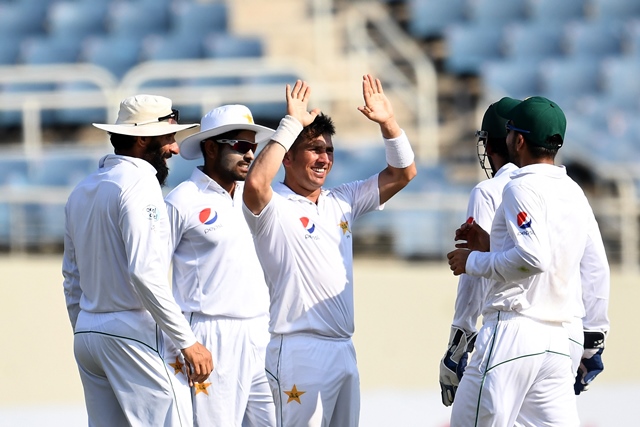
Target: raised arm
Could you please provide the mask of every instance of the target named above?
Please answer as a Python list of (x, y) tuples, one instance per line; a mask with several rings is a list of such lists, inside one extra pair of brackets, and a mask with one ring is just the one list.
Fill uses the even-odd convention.
[(259, 214), (269, 202), (272, 196), (271, 183), (275, 177), (286, 153), (304, 127), (312, 123), (320, 112), (317, 108), (307, 112), (307, 107), (311, 89), (305, 81), (297, 80), (292, 90), (287, 83), (286, 89), (287, 115), (281, 121), (279, 126), (271, 140), (257, 156), (246, 178), (243, 193), (243, 202), (252, 213)]
[(381, 204), (387, 201), (410, 182), (417, 174), (413, 152), (406, 136), (395, 119), (391, 103), (384, 93), (380, 80), (368, 74), (363, 77), (363, 96), (365, 105), (357, 108), (369, 119), (379, 124), (382, 135), (385, 140), (387, 167), (380, 172), (378, 184)]

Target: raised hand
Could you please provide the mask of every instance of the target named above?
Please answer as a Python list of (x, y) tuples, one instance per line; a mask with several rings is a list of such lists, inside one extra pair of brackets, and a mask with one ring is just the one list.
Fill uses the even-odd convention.
[(287, 83), (286, 88), (287, 114), (295, 118), (301, 123), (303, 127), (312, 123), (320, 112), (320, 109), (314, 109), (310, 111), (307, 111), (309, 98), (311, 93), (311, 89), (307, 82), (298, 79), (292, 89)]

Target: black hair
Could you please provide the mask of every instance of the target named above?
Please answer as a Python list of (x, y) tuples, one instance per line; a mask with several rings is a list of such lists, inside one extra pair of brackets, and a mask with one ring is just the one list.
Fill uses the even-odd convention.
[(120, 152), (130, 150), (134, 145), (136, 140), (135, 136), (119, 134), (115, 133), (110, 133), (110, 140), (116, 154)]
[(492, 153), (501, 157), (505, 159), (509, 158), (506, 142), (506, 137), (499, 137), (495, 138), (489, 137), (486, 142), (486, 148), (490, 147)]
[(303, 141), (310, 141), (322, 135), (327, 134), (331, 136), (335, 135), (335, 126), (331, 118), (323, 113), (321, 113), (316, 117), (312, 123), (303, 128), (302, 132), (297, 137), (292, 146), (295, 146)]
[(553, 160), (557, 154), (558, 150), (562, 146), (563, 142), (563, 138), (558, 134), (550, 136), (546, 139), (545, 143), (555, 145), (555, 148), (549, 148), (534, 144), (528, 141), (526, 135), (523, 135), (528, 147), (532, 157), (537, 159), (542, 158), (549, 158)]

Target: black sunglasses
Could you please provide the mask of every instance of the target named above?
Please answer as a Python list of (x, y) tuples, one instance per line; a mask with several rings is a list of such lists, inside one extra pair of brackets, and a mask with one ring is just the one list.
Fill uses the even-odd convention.
[(250, 149), (254, 154), (256, 150), (258, 145), (258, 144), (247, 140), (227, 139), (220, 139), (215, 142), (227, 144), (231, 145), (231, 149), (240, 153), (243, 154), (247, 153)]
[(158, 117), (157, 119), (136, 123), (134, 123), (134, 126), (136, 126), (148, 124), (158, 122), (160, 122), (172, 119), (175, 120), (176, 124), (179, 122), (179, 110), (177, 109), (172, 109), (172, 113), (169, 114), (164, 116)]

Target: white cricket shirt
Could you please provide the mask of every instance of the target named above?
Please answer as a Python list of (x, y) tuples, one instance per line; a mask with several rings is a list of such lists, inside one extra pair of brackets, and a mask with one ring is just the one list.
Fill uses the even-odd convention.
[[(495, 212), (502, 202), (502, 194), (504, 187), (511, 179), (510, 173), (516, 170), (517, 166), (511, 163), (507, 163), (496, 172), (493, 178), (485, 180), (477, 184), (471, 191), (467, 211), (466, 218), (471, 218), (485, 230), (490, 233)], [(453, 320), (452, 325), (461, 328), (470, 334), (476, 332), (476, 324), (484, 303), (486, 293), (490, 283), (488, 279), (481, 277), (477, 277), (466, 274), (462, 274), (459, 279)]]
[(252, 236), (242, 212), (243, 182), (237, 182), (233, 197), (198, 167), (193, 172), (190, 178), (179, 185), (165, 197), (171, 228), (173, 248), (173, 291), (175, 299), (184, 312), (197, 312), (212, 316), (223, 316), (237, 318), (251, 318), (268, 314), (269, 300), (268, 290), (253, 242)]
[(329, 337), (344, 338), (351, 337), (354, 330), (352, 227), (355, 220), (365, 213), (381, 208), (379, 201), (378, 178), (377, 174), (368, 179), (344, 184), (329, 190), (322, 190), (317, 203), (295, 193), (282, 183), (273, 184), (273, 197), (260, 214), (255, 216), (244, 204), (244, 213), (253, 235), (257, 253), (265, 273), (271, 299), (269, 331), (273, 334), (308, 333)]
[(80, 310), (97, 313), (147, 309), (162, 329), (180, 349), (193, 345), (197, 340), (172, 296), (168, 280), (169, 268), (168, 248), (169, 242), (169, 224), (160, 186), (157, 181), (155, 168), (145, 160), (121, 155), (107, 155), (100, 160), (98, 170), (80, 182), (70, 195), (64, 211), (66, 215), (63, 266), (64, 290), (71, 323), (74, 328)]
[(491, 252), (471, 252), (466, 265), (467, 274), (493, 279), (483, 314), (495, 311), (514, 311), (539, 320), (557, 322), (570, 322), (577, 310), (575, 295), (580, 295), (581, 289), (580, 264), (588, 238), (593, 212), (583, 192), (577, 184), (568, 177), (564, 167), (545, 164), (534, 164), (519, 169), (511, 174), (511, 181), (506, 184), (503, 194), (503, 201), (496, 213), (491, 230)]

